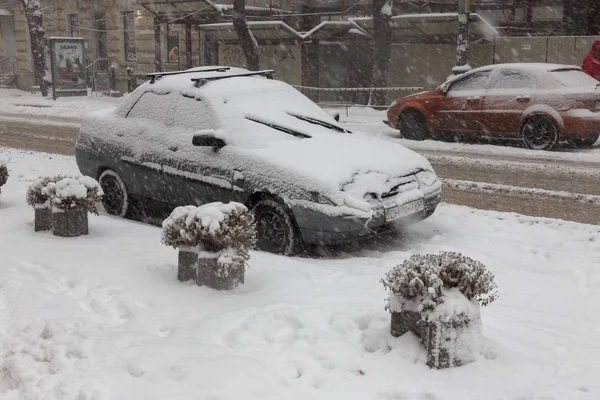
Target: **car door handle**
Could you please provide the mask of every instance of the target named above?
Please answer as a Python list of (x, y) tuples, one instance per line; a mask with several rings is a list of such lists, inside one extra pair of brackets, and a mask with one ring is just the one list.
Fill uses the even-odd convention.
[(481, 99), (481, 97), (477, 96), (473, 96), (471, 97), (467, 97), (467, 101), (470, 102), (479, 102)]
[(517, 96), (516, 97), (517, 101), (525, 102), (530, 101), (530, 96), (528, 95), (519, 95)]

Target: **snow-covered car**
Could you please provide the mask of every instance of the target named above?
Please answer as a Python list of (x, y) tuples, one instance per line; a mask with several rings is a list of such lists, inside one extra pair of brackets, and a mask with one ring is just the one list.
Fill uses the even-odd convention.
[(592, 146), (600, 136), (600, 83), (576, 66), (539, 63), (516, 63), (491, 65), (478, 68), (448, 81), (434, 90), (404, 97), (395, 101), (386, 113), (389, 126), (399, 129), (401, 134), (408, 139), (422, 140), (432, 136), (441, 136), (449, 132), (456, 135), (479, 135), (492, 138), (519, 139), (529, 148), (539, 150), (550, 150), (562, 139), (568, 140), (579, 146)]
[(332, 116), (288, 84), (270, 78), (273, 71), (250, 72), (244, 69), (224, 67), (203, 67), (172, 74), (157, 74), (127, 97), (113, 110), (102, 111), (85, 118), (76, 146), (76, 159), (81, 173), (98, 179), (105, 193), (104, 206), (108, 213), (124, 217), (132, 216), (140, 202), (166, 204), (170, 208), (181, 205), (198, 205), (215, 201), (237, 201), (245, 204), (255, 212), (260, 249), (292, 255), (303, 243), (330, 244), (371, 236), (385, 230), (424, 219), (433, 213), (440, 200), (441, 184), (428, 161), (400, 144), (358, 133), (351, 133), (338, 124)]

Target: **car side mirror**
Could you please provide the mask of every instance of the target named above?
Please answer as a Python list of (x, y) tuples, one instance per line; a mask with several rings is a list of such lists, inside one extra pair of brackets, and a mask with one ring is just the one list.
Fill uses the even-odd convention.
[(333, 111), (328, 113), (334, 118), (336, 122), (339, 122), (340, 118), (340, 116), (339, 112), (337, 112)]
[(443, 85), (441, 88), (441, 93), (442, 95), (446, 95), (448, 93), (450, 85)]
[(212, 135), (202, 134), (193, 136), (192, 144), (195, 146), (206, 147), (212, 147), (215, 152), (219, 151), (222, 147), (226, 146), (226, 142), (222, 139), (216, 137)]

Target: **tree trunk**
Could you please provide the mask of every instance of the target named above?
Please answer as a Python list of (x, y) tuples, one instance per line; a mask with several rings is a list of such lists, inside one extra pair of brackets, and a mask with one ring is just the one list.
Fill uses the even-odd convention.
[[(372, 5), (374, 36), (373, 57), (371, 87), (386, 87), (389, 73), (391, 50), (392, 28), (392, 23), (391, 19), (392, 13), (392, 0), (372, 0)], [(386, 92), (379, 90), (370, 92), (369, 105), (381, 106), (386, 104)]]
[(46, 71), (46, 54), (48, 49), (45, 37), (45, 31), (43, 25), (43, 16), (39, 2), (39, 0), (21, 0), (27, 20), (30, 36), (32, 57), (33, 57), (35, 83), (39, 84), (41, 93), (45, 98), (48, 94), (49, 82), (45, 81)]
[(258, 71), (259, 69), (259, 64), (258, 45), (247, 24), (245, 13), (245, 0), (233, 0), (233, 24), (246, 59), (246, 65), (249, 70)]

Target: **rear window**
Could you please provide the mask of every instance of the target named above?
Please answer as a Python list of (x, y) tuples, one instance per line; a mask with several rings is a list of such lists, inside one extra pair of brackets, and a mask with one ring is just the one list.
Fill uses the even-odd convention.
[(552, 71), (551, 74), (558, 82), (564, 86), (569, 87), (595, 87), (599, 82), (595, 79), (583, 72), (579, 70), (560, 70), (558, 71)]

